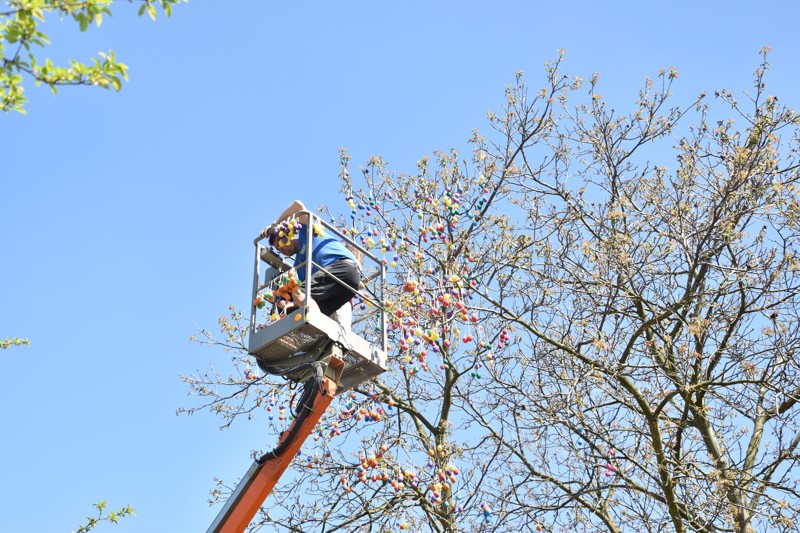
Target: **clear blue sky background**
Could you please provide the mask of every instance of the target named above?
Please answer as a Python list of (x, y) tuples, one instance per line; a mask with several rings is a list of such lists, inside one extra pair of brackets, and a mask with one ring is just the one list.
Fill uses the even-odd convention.
[(523, 69), (531, 86), (539, 87), (545, 61), (566, 48), (565, 72), (588, 77), (601, 72), (601, 93), (616, 107), (627, 110), (647, 76), (674, 65), (680, 73), (675, 96), (684, 103), (701, 91), (750, 89), (761, 46), (773, 46), (769, 91), (794, 108), (799, 109), (800, 5), (796, 2), (544, 2), (523, 1), (289, 2), (192, 0), (156, 23), (134, 16), (134, 8), (123, 1), (114, 4), (115, 16), (84, 34), (54, 19), (47, 22), (52, 58), (86, 58), (110, 48), (130, 67), (130, 80), (119, 94), (88, 88), (65, 88), (54, 98), (46, 88), (28, 86), (28, 115), (1, 115), (2, 157), (0, 164), (0, 337), (29, 337), (32, 346), (0, 351), (0, 432), (0, 533), (69, 532), (85, 519), (93, 502), (106, 498), (112, 508), (133, 504), (139, 515), (97, 532), (204, 532), (219, 510), (206, 503), (216, 475), (232, 482), (250, 466), (249, 451), (276, 443), (262, 420), (218, 431), (220, 420), (209, 415), (176, 417), (176, 407), (194, 405), (178, 375), (227, 364), (229, 356), (188, 342), (196, 325), (212, 328), (230, 303), (247, 309), (251, 279), (252, 239), (288, 202), (300, 197), (312, 209), (323, 202), (340, 211), (347, 206), (338, 193), (338, 149), (349, 147), (356, 169), (369, 155), (382, 154), (396, 171), (413, 171), (416, 160), (435, 149), (464, 148), (473, 127), (488, 132), (485, 112), (502, 104), (504, 87)]

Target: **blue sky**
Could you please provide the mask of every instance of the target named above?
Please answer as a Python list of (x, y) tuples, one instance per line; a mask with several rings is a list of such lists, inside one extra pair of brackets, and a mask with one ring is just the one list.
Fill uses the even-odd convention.
[(87, 88), (64, 88), (54, 97), (48, 89), (27, 84), (28, 115), (0, 115), (3, 155), (0, 165), (0, 337), (29, 337), (32, 346), (0, 351), (0, 386), (4, 400), (0, 446), (0, 533), (71, 532), (91, 511), (92, 503), (106, 498), (112, 508), (133, 504), (138, 516), (96, 531), (133, 532), (203, 532), (219, 511), (206, 503), (216, 475), (231, 482), (248, 469), (251, 450), (273, 445), (276, 437), (259, 421), (219, 431), (220, 420), (209, 415), (175, 416), (176, 408), (195, 405), (179, 375), (227, 365), (229, 356), (189, 342), (196, 325), (213, 328), (230, 303), (246, 309), (251, 281), (252, 238), (296, 197), (312, 208), (324, 203), (339, 212), (347, 208), (336, 180), (339, 147), (349, 148), (355, 168), (371, 155), (382, 154), (396, 172), (413, 171), (417, 160), (436, 149), (464, 148), (473, 128), (487, 131), (486, 110), (502, 106), (504, 86), (522, 69), (531, 87), (541, 84), (544, 62), (566, 49), (564, 72), (589, 78), (595, 71), (601, 73), (601, 92), (611, 105), (626, 110), (647, 77), (673, 65), (680, 71), (675, 98), (685, 103), (702, 91), (750, 89), (761, 46), (772, 46), (769, 91), (797, 110), (800, 5), (795, 2), (577, 2), (545, 3), (503, 0), (494, 2), (288, 2), (192, 0), (156, 23), (135, 16), (133, 6), (117, 1), (113, 18), (81, 35), (72, 25), (50, 19), (44, 27), (53, 43), (46, 56), (83, 59), (111, 48), (130, 68), (130, 79), (120, 94)]

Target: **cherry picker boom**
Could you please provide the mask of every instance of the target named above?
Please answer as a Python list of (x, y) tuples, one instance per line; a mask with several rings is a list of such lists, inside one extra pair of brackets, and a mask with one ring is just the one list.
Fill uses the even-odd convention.
[[(261, 243), (261, 236), (254, 241), (256, 249), (249, 333), (249, 351), (263, 371), (303, 384), (303, 393), (297, 404), (297, 413), (289, 429), (281, 434), (277, 447), (255, 460), (206, 533), (242, 533), (246, 529), (337, 394), (344, 392), (382, 373), (386, 365), (386, 317), (384, 308), (385, 266), (379, 259), (312, 213), (300, 212), (309, 216), (309, 227), (318, 225), (361, 252), (365, 262), (369, 262), (364, 288), (356, 292), (369, 311), (354, 322), (367, 321), (358, 331), (375, 332), (376, 336), (371, 342), (353, 332), (349, 324), (342, 324), (322, 314), (311, 299), (309, 283), (304, 288), (306, 305), (267, 326), (258, 324), (260, 309), (258, 304), (290, 268), (306, 268), (306, 280), (310, 279), (312, 266), (324, 272), (340, 283), (335, 276), (310, 260), (300, 265), (289, 265)], [(312, 232), (308, 231), (307, 257), (312, 258)]]

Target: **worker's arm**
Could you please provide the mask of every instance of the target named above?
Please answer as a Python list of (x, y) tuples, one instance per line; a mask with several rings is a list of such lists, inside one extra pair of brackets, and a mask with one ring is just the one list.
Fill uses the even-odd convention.
[[(275, 221), (275, 225), (279, 224), (283, 221), (291, 217), (297, 213), (301, 211), (307, 210), (303, 203), (299, 200), (296, 200), (291, 204), (277, 217)], [(296, 219), (302, 224), (307, 225), (308, 223), (308, 214), (303, 214)]]

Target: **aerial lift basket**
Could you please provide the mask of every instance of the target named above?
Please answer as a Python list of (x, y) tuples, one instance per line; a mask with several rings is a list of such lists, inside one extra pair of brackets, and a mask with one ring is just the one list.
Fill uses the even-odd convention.
[[(322, 313), (311, 298), (308, 283), (304, 288), (307, 305), (268, 325), (259, 324), (259, 319), (265, 319), (267, 314), (253, 303), (251, 310), (249, 341), (249, 353), (255, 357), (260, 367), (266, 372), (283, 376), (294, 381), (302, 382), (313, 373), (312, 362), (321, 361), (326, 365), (329, 352), (325, 349), (332, 343), (340, 347), (344, 366), (337, 390), (343, 392), (384, 372), (386, 368), (386, 318), (382, 303), (386, 271), (381, 261), (335, 229), (309, 212), (310, 224), (319, 224), (355, 249), (359, 250), (367, 267), (366, 285), (358, 293), (367, 311), (356, 319), (357, 332), (371, 336), (366, 339), (352, 330), (350, 324), (342, 324)], [(263, 295), (281, 275), (292, 267), (270, 249), (261, 245), (260, 238), (255, 241), (256, 251), (252, 297), (254, 303), (258, 296)], [(294, 268), (308, 268), (305, 279), (310, 279), (311, 264), (294, 265)], [(307, 257), (312, 257), (310, 231)], [(325, 269), (317, 264), (314, 268)]]

